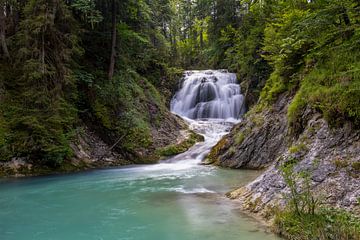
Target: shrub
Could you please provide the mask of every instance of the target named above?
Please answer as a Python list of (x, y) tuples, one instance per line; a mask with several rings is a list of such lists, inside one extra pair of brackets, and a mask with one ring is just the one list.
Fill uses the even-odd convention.
[(294, 173), (294, 167), (297, 162), (290, 159), (287, 163), (283, 164), (280, 169), (286, 183), (290, 190), (290, 194), (287, 195), (288, 205), (285, 210), (277, 210), (274, 221), (274, 231), (290, 240), (311, 240), (316, 239), (320, 240), (337, 239), (342, 239), (355, 240), (360, 239), (360, 219), (357, 217), (345, 211), (321, 206), (321, 201), (311, 192), (310, 176), (307, 172)]

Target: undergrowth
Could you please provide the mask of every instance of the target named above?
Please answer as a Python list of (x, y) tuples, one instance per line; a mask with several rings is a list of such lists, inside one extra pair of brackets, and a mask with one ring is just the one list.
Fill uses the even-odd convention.
[(284, 195), (288, 205), (284, 210), (277, 210), (273, 225), (275, 232), (291, 240), (344, 240), (356, 240), (360, 239), (360, 219), (350, 213), (343, 210), (331, 208), (323, 204), (321, 196), (315, 195), (311, 188), (311, 180), (309, 172), (297, 172), (293, 169), (298, 161), (291, 159), (283, 164), (280, 169), (286, 184), (289, 189), (289, 193)]

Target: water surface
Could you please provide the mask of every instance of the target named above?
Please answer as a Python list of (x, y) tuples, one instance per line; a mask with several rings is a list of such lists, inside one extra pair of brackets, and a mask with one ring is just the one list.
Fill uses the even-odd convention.
[(203, 155), (229, 127), (228, 123), (208, 121), (194, 121), (191, 126), (198, 131), (206, 133), (206, 141), (196, 145), (186, 153), (155, 165), (137, 166), (115, 169), (91, 171), (84, 173), (59, 176), (4, 180), (0, 181), (0, 235), (2, 240), (42, 240), (61, 239), (90, 240), (94, 239), (151, 240), (236, 240), (265, 240), (278, 239), (273, 235), (266, 232), (266, 228), (240, 212), (235, 203), (225, 198), (224, 193), (248, 182), (257, 176), (259, 172), (251, 171), (225, 170), (210, 166), (198, 165)]

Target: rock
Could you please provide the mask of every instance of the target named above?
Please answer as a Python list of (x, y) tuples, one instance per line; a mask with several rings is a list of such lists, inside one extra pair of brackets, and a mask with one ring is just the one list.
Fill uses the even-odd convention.
[(283, 208), (286, 204), (286, 199), (284, 195), (289, 194), (289, 189), (286, 185), (279, 169), (282, 164), (287, 161), (296, 161), (294, 168), (296, 172), (306, 171), (310, 174), (312, 191), (327, 204), (348, 210), (355, 214), (360, 215), (360, 176), (359, 171), (356, 167), (360, 162), (360, 131), (352, 128), (350, 124), (346, 124), (342, 127), (335, 129), (331, 129), (323, 118), (319, 114), (309, 110), (304, 111), (307, 120), (302, 121), (303, 131), (294, 136), (289, 133), (286, 119), (287, 107), (291, 100), (287, 95), (281, 96), (271, 109), (264, 109), (248, 113), (245, 119), (230, 132), (221, 142), (222, 146), (218, 146), (212, 152), (212, 157), (216, 163), (222, 166), (236, 168), (268, 168), (256, 180), (246, 186), (227, 194), (232, 198), (240, 199), (242, 208), (268, 219), (271, 214), (272, 208), (277, 207)]
[[(254, 114), (249, 118), (245, 118), (241, 123), (234, 127), (230, 134), (225, 137), (227, 143), (217, 149), (222, 142), (213, 148), (217, 150), (217, 154), (210, 153), (214, 158), (212, 162), (215, 162), (219, 165), (225, 167), (238, 168), (261, 169), (267, 167), (276, 159), (280, 152), (286, 149), (287, 122), (285, 113), (287, 109), (283, 100), (275, 104), (277, 110), (270, 109), (264, 112)], [(236, 149), (235, 153), (227, 151), (231, 148)]]

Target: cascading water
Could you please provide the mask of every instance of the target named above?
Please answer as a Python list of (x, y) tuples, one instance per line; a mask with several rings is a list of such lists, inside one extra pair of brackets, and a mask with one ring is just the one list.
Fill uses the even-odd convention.
[(171, 111), (176, 114), (182, 117), (188, 122), (191, 129), (205, 137), (205, 141), (197, 144), (186, 152), (165, 161), (168, 163), (171, 162), (175, 164), (185, 164), (192, 167), (202, 162), (213, 146), (226, 134), (227, 134), (235, 122), (237, 122), (244, 110), (244, 98), (240, 91), (240, 87), (237, 83), (236, 75), (225, 70), (208, 70), (204, 71), (186, 71), (182, 80), (180, 88), (171, 101)]
[(236, 74), (227, 72), (226, 70), (209, 70), (205, 71), (186, 71), (181, 88), (175, 95), (171, 102), (171, 111), (181, 116), (192, 119), (214, 118), (217, 119), (238, 119), (244, 110), (244, 98), (240, 91), (240, 87), (237, 83)]

